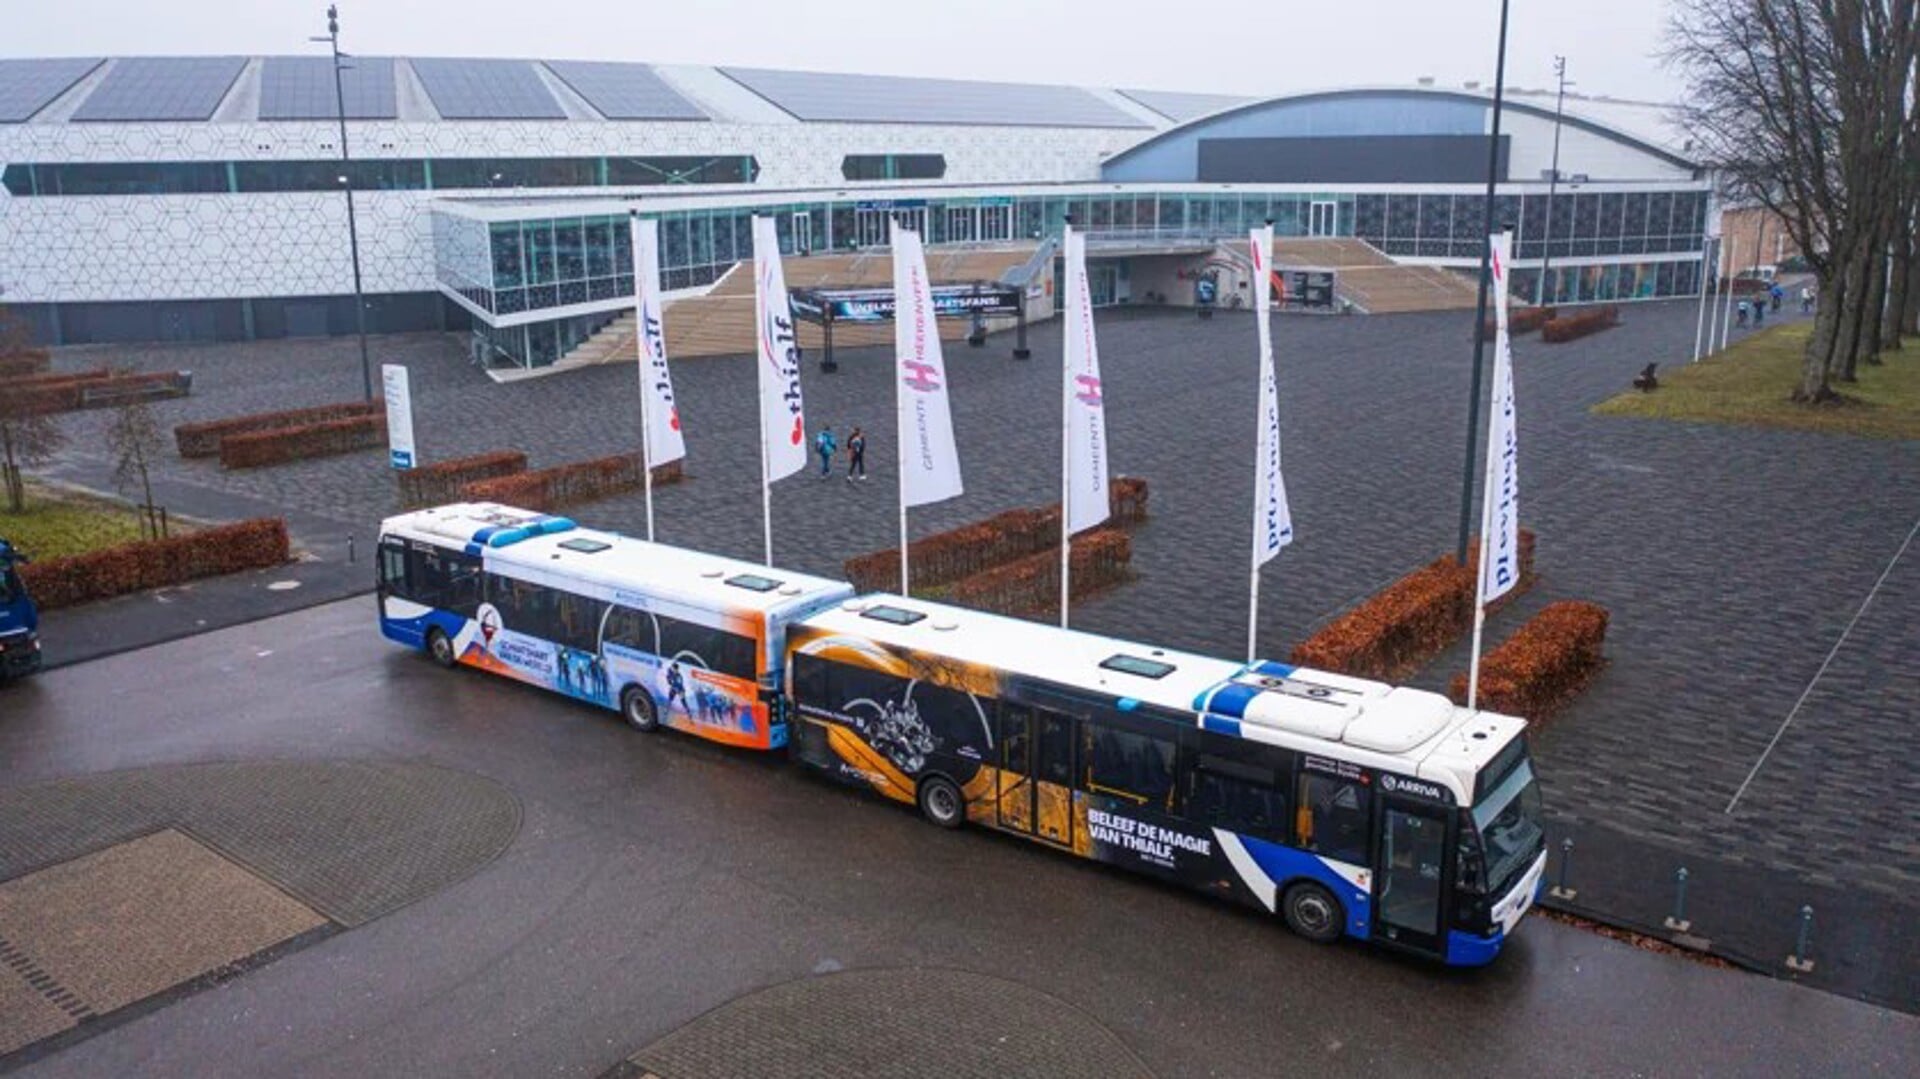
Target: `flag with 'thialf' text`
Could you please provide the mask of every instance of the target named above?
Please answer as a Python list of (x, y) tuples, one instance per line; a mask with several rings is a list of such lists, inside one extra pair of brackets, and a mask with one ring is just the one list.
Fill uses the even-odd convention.
[(670, 377), (664, 339), (658, 252), (658, 220), (634, 217), (632, 221), (632, 248), (635, 260), (639, 335), (639, 372), (645, 420), (644, 460), (651, 467), (685, 457), (683, 432)]
[(1271, 335), (1273, 227), (1269, 225), (1251, 231), (1251, 254), (1254, 270), (1254, 289), (1259, 348), (1259, 422), (1257, 440), (1254, 538), (1255, 566), (1266, 563), (1293, 541), (1294, 535), (1281, 466), (1280, 422), (1276, 375)]
[(764, 450), (764, 480), (770, 482), (802, 470), (807, 464), (806, 429), (802, 398), (798, 341), (779, 249), (776, 224), (773, 218), (755, 216), (752, 220), (753, 255), (755, 280), (758, 376), (761, 436)]
[(1086, 257), (1084, 236), (1068, 226), (1063, 243), (1067, 284), (1066, 324), (1063, 328), (1068, 448), (1065, 516), (1069, 536), (1100, 524), (1109, 517), (1109, 488), (1102, 385)]
[(945, 366), (921, 237), (917, 232), (891, 224), (895, 310), (897, 434), (899, 445), (901, 502), (905, 506), (925, 505), (954, 497), (964, 492), (954, 439)]
[(1483, 520), (1478, 583), (1478, 602), (1484, 606), (1513, 588), (1519, 577), (1518, 475), (1517, 470), (1517, 428), (1509, 324), (1508, 274), (1511, 244), (1511, 233), (1491, 235), (1490, 286), (1495, 299), (1496, 337)]

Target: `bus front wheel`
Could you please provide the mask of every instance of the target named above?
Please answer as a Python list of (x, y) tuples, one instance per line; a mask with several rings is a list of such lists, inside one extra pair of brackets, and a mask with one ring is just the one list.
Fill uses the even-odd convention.
[(654, 732), (658, 726), (657, 710), (651, 695), (645, 690), (636, 686), (629, 686), (623, 693), (621, 699), (622, 714), (629, 726), (641, 732)]
[(1310, 882), (1300, 882), (1288, 888), (1283, 897), (1283, 913), (1289, 928), (1298, 935), (1317, 943), (1329, 943), (1339, 938), (1343, 930), (1344, 914), (1339, 901), (1323, 886)]
[(426, 644), (428, 652), (433, 661), (441, 667), (450, 669), (456, 666), (458, 658), (452, 641), (444, 631), (434, 627), (428, 631)]
[(959, 827), (965, 820), (965, 801), (960, 789), (950, 780), (941, 776), (933, 776), (923, 781), (920, 786), (918, 797), (919, 808), (927, 819), (938, 826), (950, 829)]

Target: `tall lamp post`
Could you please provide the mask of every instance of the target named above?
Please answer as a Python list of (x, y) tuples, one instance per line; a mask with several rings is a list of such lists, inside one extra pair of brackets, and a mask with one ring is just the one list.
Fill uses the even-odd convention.
[(366, 400), (373, 400), (371, 370), (366, 331), (365, 306), (357, 238), (357, 229), (342, 81), (343, 58), (350, 58), (341, 53), (338, 44), (339, 27), (337, 5), (328, 5), (328, 35), (309, 38), (312, 42), (328, 42), (331, 46), (341, 158), (345, 168), (339, 179), (345, 193), (354, 290), (356, 322), (363, 379), (363, 395)]
[[(1551, 269), (1551, 244), (1553, 232), (1553, 203), (1559, 172), (1558, 164), (1561, 136), (1561, 126), (1566, 86), (1571, 85), (1565, 76), (1566, 60), (1565, 56), (1556, 56), (1554, 62), (1558, 83), (1555, 114), (1552, 159), (1546, 205), (1545, 240), (1542, 248), (1543, 262), (1536, 290), (1536, 307), (1544, 303), (1546, 285)], [(1559, 298), (1555, 288), (1555, 299)]]
[(1474, 359), (1470, 383), (1470, 401), (1456, 559), (1458, 564), (1465, 566), (1469, 537), (1473, 522), (1473, 504), (1476, 482), (1475, 472), (1483, 361), (1486, 342), (1485, 326), (1487, 315), (1491, 250), (1486, 237), (1495, 230), (1496, 186), (1499, 175), (1499, 154), (1509, 2), (1501, 0), (1495, 88), (1491, 120), (1488, 169), (1483, 214), (1486, 235), (1481, 236), (1481, 259), (1474, 339)]

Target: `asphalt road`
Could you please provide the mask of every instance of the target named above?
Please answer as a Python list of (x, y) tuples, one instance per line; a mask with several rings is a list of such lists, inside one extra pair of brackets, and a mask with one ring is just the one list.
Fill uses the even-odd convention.
[(460, 884), (43, 1058), (24, 1071), (35, 1076), (596, 1075), (670, 1031), (743, 993), (834, 969), (937, 967), (994, 974), (1069, 1003), (1110, 1030), (1161, 1076), (1295, 1074), (1920, 1075), (1920, 1019), (1780, 982), (1644, 952), (1534, 918), (1497, 964), (1481, 972), (1450, 972), (1353, 947), (1311, 947), (1260, 917), (978, 831), (939, 832), (909, 814), (758, 759), (668, 734), (640, 736), (599, 712), (472, 672), (444, 672), (378, 638), (370, 599), (328, 605), (59, 670), (0, 691), (0, 787), (147, 764), (256, 758), (371, 758), (427, 761), (492, 777), (523, 801), (522, 831), (500, 858)]

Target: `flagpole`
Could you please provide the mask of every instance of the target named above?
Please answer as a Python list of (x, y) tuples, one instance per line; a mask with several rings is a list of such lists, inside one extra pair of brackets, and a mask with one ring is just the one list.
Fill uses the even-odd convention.
[(1723, 351), (1729, 344), (1734, 303), (1733, 268), (1737, 266), (1737, 239), (1727, 236), (1726, 283), (1720, 347)]
[(1072, 323), (1076, 316), (1077, 286), (1071, 250), (1072, 234), (1071, 213), (1065, 217), (1062, 248), (1066, 255), (1068, 313), (1063, 325), (1062, 453), (1061, 487), (1060, 618), (1062, 629), (1069, 626), (1071, 516), (1070, 509), (1071, 436), (1071, 413), (1070, 406), (1072, 382), (1071, 354), (1069, 340), (1075, 328)]
[[(636, 283), (636, 347), (641, 395), (641, 414), (642, 442), (640, 456), (645, 497), (647, 540), (652, 543), (655, 538), (654, 513), (652, 492), (649, 413), (647, 381), (647, 364), (649, 359), (647, 347), (647, 315), (641, 291), (645, 288), (642, 271), (635, 265), (634, 279)], [(636, 260), (640, 257), (639, 218), (637, 210), (630, 210), (630, 248)]]
[(1700, 291), (1700, 298), (1692, 360), (1696, 363), (1701, 358), (1702, 336), (1706, 326), (1706, 317), (1709, 307), (1707, 282), (1708, 284), (1709, 254), (1717, 242), (1717, 238), (1709, 237), (1703, 245), (1699, 283)]

